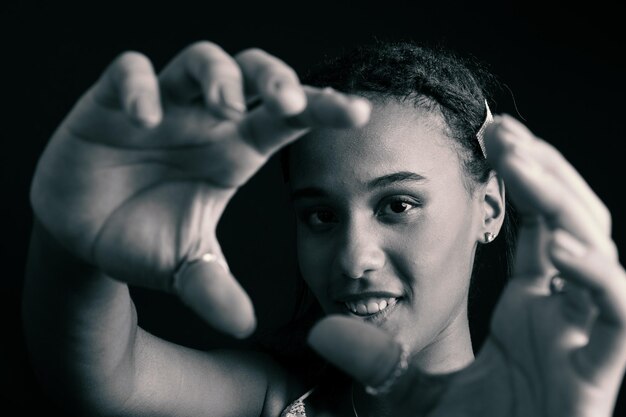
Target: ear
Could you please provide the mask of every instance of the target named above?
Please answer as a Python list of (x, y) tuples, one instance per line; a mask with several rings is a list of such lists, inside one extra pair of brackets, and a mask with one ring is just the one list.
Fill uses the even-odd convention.
[(482, 207), (482, 227), (479, 228), (478, 242), (483, 243), (490, 243), (499, 233), (503, 224), (506, 209), (505, 196), (505, 188), (503, 180), (495, 171), (491, 171), (488, 182), (484, 184), (480, 192), (480, 203)]

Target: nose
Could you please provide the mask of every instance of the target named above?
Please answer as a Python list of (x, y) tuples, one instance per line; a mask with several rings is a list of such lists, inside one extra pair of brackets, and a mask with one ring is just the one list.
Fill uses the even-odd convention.
[(382, 268), (385, 262), (385, 254), (379, 243), (380, 239), (376, 232), (373, 228), (363, 224), (351, 224), (346, 227), (336, 252), (335, 263), (339, 272), (342, 276), (354, 279), (362, 278)]

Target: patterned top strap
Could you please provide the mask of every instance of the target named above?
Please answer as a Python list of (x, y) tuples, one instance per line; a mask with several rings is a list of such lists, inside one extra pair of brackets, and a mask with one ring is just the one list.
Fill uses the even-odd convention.
[(280, 417), (306, 417), (306, 411), (305, 407), (304, 400), (309, 397), (314, 390), (313, 388), (300, 397), (292, 403), (281, 413)]

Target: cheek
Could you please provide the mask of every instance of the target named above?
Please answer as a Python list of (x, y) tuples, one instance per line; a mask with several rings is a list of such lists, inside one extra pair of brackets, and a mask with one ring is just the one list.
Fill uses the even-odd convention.
[(452, 304), (457, 304), (459, 299), (464, 299), (470, 280), (473, 256), (472, 229), (468, 224), (466, 207), (451, 202), (448, 204), (434, 205), (425, 212), (423, 218), (409, 230), (398, 240), (394, 250), (401, 275), (410, 278), (409, 286), (417, 308), (421, 309), (429, 306), (438, 310)]
[(329, 262), (328, 255), (324, 250), (324, 245), (317, 244), (314, 239), (308, 238), (300, 232), (298, 232), (297, 243), (297, 250), (298, 262), (302, 276), (319, 301), (323, 303), (323, 297), (326, 292), (327, 282), (329, 275), (326, 270), (326, 266)]
[(405, 239), (395, 247), (396, 268), (399, 279), (403, 280), (408, 294), (408, 311), (397, 321), (395, 331), (407, 343), (419, 350), (430, 343), (449, 326), (453, 319), (466, 312), (467, 306), (467, 295), (471, 271), (467, 266), (465, 245), (459, 244), (457, 239), (441, 236), (435, 222), (425, 222), (429, 226), (424, 226), (420, 233), (414, 231), (412, 239)]
[(441, 197), (428, 211), (428, 220), (424, 222), (422, 233), (424, 247), (428, 249), (430, 261), (435, 265), (439, 265), (451, 271), (467, 271), (475, 244), (474, 233), (474, 208), (471, 200), (467, 198), (464, 191), (459, 190), (453, 195)]

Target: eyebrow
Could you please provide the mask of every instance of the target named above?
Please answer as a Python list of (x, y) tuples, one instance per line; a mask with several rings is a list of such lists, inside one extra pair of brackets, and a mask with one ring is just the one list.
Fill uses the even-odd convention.
[[(378, 177), (368, 182), (367, 187), (370, 190), (381, 188), (394, 184), (412, 182), (426, 182), (427, 178), (417, 173), (406, 171), (393, 173)], [(303, 198), (307, 198), (324, 197), (328, 196), (328, 192), (321, 188), (317, 187), (306, 187), (294, 190), (291, 194), (291, 199), (292, 201)]]
[(408, 182), (423, 182), (427, 181), (427, 178), (419, 174), (413, 172), (405, 171), (401, 171), (376, 178), (371, 181), (367, 184), (368, 189), (372, 189), (384, 187), (392, 184)]

